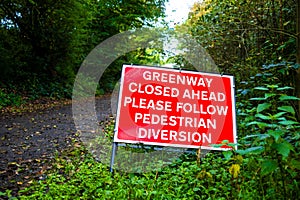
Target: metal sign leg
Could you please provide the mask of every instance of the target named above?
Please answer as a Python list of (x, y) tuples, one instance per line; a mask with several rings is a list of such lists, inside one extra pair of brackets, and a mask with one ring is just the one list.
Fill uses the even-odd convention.
[(110, 169), (109, 169), (111, 173), (113, 172), (113, 168), (114, 162), (115, 157), (117, 148), (117, 143), (115, 142), (113, 142), (112, 147), (112, 151), (110, 165)]

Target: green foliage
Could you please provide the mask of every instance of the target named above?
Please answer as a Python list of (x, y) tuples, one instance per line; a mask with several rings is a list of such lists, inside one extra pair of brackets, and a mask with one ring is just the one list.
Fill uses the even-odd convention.
[(188, 21), (184, 25), (188, 30), (210, 54), (218, 66), (220, 66), (222, 71), (233, 74), (232, 67), (238, 65), (241, 69), (237, 73), (243, 74), (256, 73), (257, 67), (267, 63), (286, 61), (290, 61), (295, 62), (296, 38), (295, 30), (296, 26), (296, 4), (286, 0), (279, 1), (275, 0), (269, 0), (265, 1), (259, 0), (253, 1), (208, 0), (194, 5)]
[[(199, 162), (197, 154), (184, 154), (164, 167), (157, 168), (153, 171), (133, 174), (120, 171), (109, 173), (108, 167), (98, 162), (82, 148), (75, 149), (55, 158), (52, 170), (47, 173), (47, 178), (36, 182), (19, 193), (19, 199), (46, 198), (99, 199), (292, 199), (299, 194), (300, 167), (299, 154), (300, 125), (296, 118), (296, 113), (293, 103), (297, 98), (292, 95), (293, 87), (278, 82), (278, 76), (292, 72), (293, 68), (282, 65), (270, 65), (275, 67), (265, 66), (259, 75), (252, 78), (247, 88), (238, 89), (237, 107), (238, 117), (239, 149), (235, 151), (228, 151), (220, 153), (214, 152), (208, 153)], [(112, 139), (114, 123), (108, 123), (106, 127), (106, 138)], [(245, 100), (245, 96), (249, 96), (250, 100)], [(282, 73), (276, 73), (283, 68)], [(142, 159), (139, 164), (143, 165)]]
[[(72, 44), (73, 39), (76, 35), (78, 30), (82, 28), (82, 21), (79, 20), (86, 14), (79, 5), (79, 1), (75, 0), (71, 0), (60, 2), (50, 0), (48, 1), (29, 1), (4, 1), (1, 6), (2, 15), (0, 19), (5, 19), (5, 24), (1, 27), (1, 31), (8, 33), (15, 33), (9, 36), (9, 40), (5, 43), (12, 47), (8, 53), (14, 53), (19, 52), (20, 56), (10, 61), (13, 68), (14, 75), (18, 75), (20, 71), (40, 73), (47, 74), (51, 76), (62, 73), (55, 68), (60, 65), (64, 68), (72, 68), (69, 62), (71, 54), (75, 53)], [(19, 42), (20, 46), (16, 47), (14, 43), (15, 39)], [(18, 66), (18, 62), (22, 61), (21, 65)]]
[[(239, 132), (242, 137), (240, 141), (241, 147), (236, 153), (240, 154), (246, 157), (245, 170), (251, 170), (256, 168), (257, 171), (253, 177), (258, 183), (263, 190), (263, 197), (269, 199), (279, 199), (283, 197), (291, 198), (299, 195), (297, 188), (299, 188), (298, 182), (290, 181), (299, 179), (299, 169), (298, 162), (295, 162), (299, 156), (299, 144), (300, 124), (297, 120), (296, 115), (296, 101), (299, 99), (293, 95), (294, 89), (290, 86), (294, 83), (286, 81), (284, 84), (285, 77), (294, 72), (297, 68), (293, 65), (280, 63), (281, 64), (273, 64), (264, 66), (259, 74), (252, 78), (252, 82), (247, 82), (248, 91), (246, 88), (239, 90), (238, 99), (241, 99), (238, 103)], [(250, 101), (245, 99), (245, 96), (250, 97)], [(266, 184), (266, 182), (273, 183), (273, 185)]]
[[(166, 165), (157, 165), (149, 172), (132, 173), (128, 173), (121, 171), (109, 172), (108, 166), (96, 161), (83, 147), (78, 147), (64, 153), (53, 160), (52, 169), (46, 172), (46, 179), (36, 181), (19, 193), (18, 199), (51, 199), (55, 198), (76, 199), (292, 199), (299, 195), (300, 165), (299, 159), (300, 137), (300, 125), (296, 118), (296, 111), (294, 103), (297, 99), (294, 95), (293, 82), (285, 81), (287, 76), (293, 73), (298, 67), (289, 62), (262, 66), (260, 73), (239, 84), (237, 92), (237, 103), (239, 146), (238, 151), (210, 152), (199, 161), (197, 154), (183, 154), (179, 158), (172, 160)], [(111, 142), (115, 123), (107, 123), (105, 137), (108, 143)], [(137, 170), (144, 165), (145, 160), (139, 160), (131, 167)], [(122, 154), (119, 163), (130, 158)], [(138, 149), (134, 153), (146, 153), (146, 151)], [(10, 190), (0, 195), (9, 196)], [(86, 80), (87, 87), (91, 81)], [(149, 161), (155, 163), (155, 160)]]
[(21, 105), (23, 101), (21, 96), (13, 93), (9, 93), (4, 91), (4, 90), (0, 88), (0, 109), (2, 109), (4, 107), (14, 105), (19, 106)]
[(31, 101), (36, 100), (42, 97), (48, 97), (51, 99), (55, 99), (70, 98), (72, 93), (72, 85), (65, 83), (60, 80), (44, 77), (40, 77), (36, 75), (32, 74), (29, 79), (27, 74), (21, 77), (24, 77), (22, 84), (16, 84), (13, 82), (8, 82), (0, 87), (0, 109), (4, 107), (11, 106), (18, 107), (27, 102)]
[[(96, 161), (83, 147), (72, 149), (53, 159), (52, 169), (46, 172), (46, 178), (33, 182), (32, 185), (19, 192), (19, 199), (53, 199), (57, 198), (72, 199), (293, 199), (300, 196), (299, 188), (300, 172), (299, 152), (300, 144), (300, 125), (296, 118), (300, 115), (295, 103), (300, 99), (295, 96), (295, 75), (300, 66), (295, 64), (295, 5), (286, 0), (278, 1), (250, 1), (212, 0), (195, 6), (192, 11), (183, 31), (188, 31), (207, 49), (222, 70), (235, 75), (237, 91), (236, 98), (239, 150), (219, 153), (211, 152), (199, 161), (200, 154), (185, 154), (165, 166), (158, 168), (150, 172), (142, 172), (145, 160), (138, 160), (132, 168), (141, 170), (141, 173), (128, 173), (120, 171), (109, 173), (108, 166)], [(50, 1), (43, 3), (35, 1), (19, 1), (16, 5), (7, 0), (1, 3), (0, 15), (3, 23), (0, 28), (1, 34), (0, 47), (1, 68), (8, 79), (16, 75), (15, 80), (22, 82), (24, 87), (21, 91), (26, 91), (26, 95), (33, 99), (43, 95), (56, 97), (70, 95), (70, 86), (80, 62), (93, 47), (110, 36), (119, 32), (147, 24), (147, 19), (154, 19), (160, 15), (163, 8), (163, 1), (150, 1), (146, 4), (140, 0), (126, 2), (109, 0), (97, 1), (92, 0), (83, 2), (70, 0), (64, 5)], [(158, 64), (162, 62), (160, 49), (140, 49), (123, 56), (112, 64), (96, 92), (109, 91), (113, 89), (124, 61), (129, 63), (138, 61), (142, 64)], [(9, 90), (5, 89), (11, 84), (6, 83), (0, 91), (0, 107), (19, 103), (23, 100), (18, 93), (20, 86), (13, 85)], [(84, 94), (87, 88), (95, 88), (95, 84), (87, 77), (78, 92)], [(111, 142), (114, 128), (112, 123), (107, 126), (106, 141)], [(64, 77), (67, 81), (54, 81), (45, 77), (54, 75), (54, 80)], [(0, 195), (12, 199), (11, 190)], [(136, 153), (146, 153), (145, 149), (129, 150)], [(120, 162), (130, 158), (121, 154)], [(180, 57), (173, 57), (176, 62), (183, 63)]]
[(196, 162), (186, 160), (194, 158), (192, 156), (184, 155), (169, 166), (161, 169), (157, 171), (139, 174), (116, 172), (112, 174), (108, 172), (108, 168), (102, 164), (95, 162), (92, 157), (81, 150), (78, 149), (68, 153), (73, 155), (57, 157), (53, 170), (46, 179), (35, 183), (32, 187), (26, 189), (21, 192), (20, 199), (45, 198), (55, 198), (90, 199), (180, 199), (207, 199), (211, 198), (226, 199), (236, 195), (233, 191), (231, 176), (229, 170), (228, 163), (218, 156), (210, 154), (203, 160), (201, 166), (198, 166)]
[[(53, 93), (62, 93), (53, 91), (66, 86), (72, 85), (77, 71), (84, 59), (94, 47), (109, 37), (119, 33), (130, 29), (142, 27), (144, 25), (149, 25), (163, 15), (165, 0), (151, 0), (146, 3), (141, 0), (122, 1), (106, 0), (90, 0), (86, 1), (76, 0), (56, 1), (52, 0), (40, 1), (34, 0), (28, 1), (5, 0), (0, 2), (0, 58), (1, 62), (0, 67), (2, 74), (0, 82), (5, 85), (10, 84), (18, 86), (23, 84), (27, 85), (28, 79), (34, 78), (33, 82), (43, 82), (46, 76), (49, 83), (54, 82), (52, 86), (39, 89), (33, 89), (34, 91), (38, 90), (35, 96), (44, 95), (57, 95)], [(107, 83), (102, 84), (100, 90), (102, 91), (114, 89), (115, 77), (119, 76), (121, 66), (110, 66), (116, 70), (111, 70), (111, 75), (107, 79)], [(34, 84), (37, 86), (46, 86), (42, 84)], [(45, 88), (51, 91), (43, 91)], [(68, 95), (63, 97), (70, 97), (69, 93)]]
[[(56, 158), (51, 171), (47, 173), (47, 179), (36, 181), (29, 187), (20, 192), (18, 199), (47, 199), (49, 198), (82, 199), (189, 199), (256, 199), (278, 199), (285, 198), (289, 199), (298, 194), (299, 187), (295, 181), (287, 181), (290, 180), (297, 180), (295, 174), (292, 179), (285, 178), (286, 184), (286, 193), (282, 194), (282, 183), (277, 178), (281, 176), (273, 172), (280, 166), (275, 160), (265, 159), (257, 163), (252, 154), (248, 153), (243, 156), (233, 153), (229, 156), (223, 158), (219, 153), (209, 153), (202, 159), (200, 164), (197, 164), (195, 156), (193, 155), (184, 154), (169, 165), (156, 171), (138, 174), (119, 172), (110, 173), (107, 166), (97, 162), (84, 149), (75, 149)], [(292, 162), (299, 165), (299, 161), (294, 159)]]
[[(126, 46), (135, 46), (139, 47), (135, 50), (127, 53), (121, 56), (112, 63), (105, 71), (100, 81), (100, 88), (102, 88), (107, 92), (111, 92), (115, 87), (116, 83), (120, 80), (121, 76), (121, 72), (123, 64), (147, 65), (150, 66), (161, 66), (166, 63), (165, 58), (165, 52), (163, 51), (163, 47), (164, 43), (163, 43), (162, 39), (166, 33), (166, 29), (164, 28), (157, 29), (153, 29), (146, 27), (139, 29), (142, 30), (143, 34), (132, 35), (130, 41), (126, 42)], [(125, 48), (121, 46), (115, 49), (121, 48), (119, 49)], [(146, 44), (147, 48), (142, 48)]]

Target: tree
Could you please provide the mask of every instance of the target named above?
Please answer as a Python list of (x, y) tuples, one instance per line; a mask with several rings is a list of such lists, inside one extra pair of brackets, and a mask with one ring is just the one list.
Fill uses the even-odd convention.
[[(299, 99), (300, 97), (300, 0), (297, 0), (296, 9), (297, 7), (297, 12), (296, 27), (297, 45), (297, 63), (299, 66), (298, 71), (297, 69), (296, 82), (296, 95)], [(300, 122), (300, 101), (298, 101), (298, 119)]]
[(31, 77), (35, 74), (38, 78), (42, 77), (63, 80), (71, 84), (75, 75), (81, 63), (89, 52), (97, 45), (104, 40), (109, 37), (120, 32), (134, 28), (138, 28), (144, 25), (148, 25), (154, 20), (163, 15), (164, 5), (165, 0), (127, 0), (123, 1), (111, 0), (67, 0), (63, 1), (51, 0), (4, 0), (0, 2), (0, 18), (1, 22), (0, 33), (1, 37), (0, 44), (0, 57), (3, 61), (0, 66), (1, 70), (5, 72), (6, 76), (5, 81), (11, 81), (20, 82)]
[[(299, 22), (296, 21), (297, 17), (297, 10), (299, 10), (299, 5), (297, 6), (297, 0), (269, 0), (265, 1), (259, 0), (252, 1), (244, 0), (237, 1), (225, 0), (218, 1), (214, 0), (207, 0), (203, 2), (195, 4), (191, 11), (188, 21), (184, 25), (187, 30), (195, 37), (204, 48), (206, 48), (222, 72), (235, 74), (237, 82), (237, 87), (247, 87), (238, 84), (243, 81), (251, 82), (248, 77), (254, 77), (261, 72), (262, 66), (270, 64), (274, 69), (273, 71), (279, 79), (277, 80), (278, 84), (291, 86), (295, 88), (293, 95), (300, 96), (300, 71), (296, 72), (297, 65), (294, 64), (299, 61), (299, 33), (296, 29), (297, 26), (299, 30)], [(300, 116), (300, 106), (293, 105), (298, 111), (298, 116)]]
[(195, 4), (190, 14), (190, 18), (186, 25), (190, 27), (191, 32), (198, 40), (212, 55), (219, 66), (224, 68), (229, 69), (237, 63), (247, 63), (257, 67), (263, 64), (273, 62), (280, 62), (284, 60), (295, 61), (293, 54), (295, 47), (295, 36), (294, 32), (295, 22), (295, 6), (290, 1), (282, 0), (273, 0), (263, 1), (259, 0), (253, 1), (231, 1), (227, 0), (219, 1), (210, 0), (203, 3)]
[[(130, 0), (124, 1), (108, 0), (96, 1), (91, 1), (90, 7), (94, 9), (92, 19), (88, 24), (86, 28), (88, 37), (86, 47), (87, 52), (91, 51), (95, 46), (99, 44), (104, 40), (114, 35), (127, 30), (141, 28), (144, 26), (149, 27), (153, 26), (152, 22), (158, 21), (159, 17), (164, 16), (164, 4), (166, 0), (150, 0), (145, 2), (144, 0)], [(100, 86), (102, 89), (110, 91), (114, 88), (114, 84), (119, 80), (123, 63), (129, 63), (137, 61), (136, 54), (148, 56), (145, 49), (141, 49), (123, 56), (113, 63), (105, 72), (101, 79)], [(144, 58), (145, 60), (149, 58)]]
[[(85, 23), (82, 19), (86, 16), (86, 12), (82, 8), (79, 0), (56, 1), (52, 0), (43, 1), (9, 0), (4, 0), (1, 4), (2, 22), (4, 18), (4, 26), (2, 26), (2, 31), (9, 33), (13, 32), (14, 34), (10, 36), (8, 41), (12, 41), (17, 40), (24, 49), (19, 49), (21, 55), (19, 61), (23, 63), (18, 68), (17, 63), (12, 62), (15, 66), (14, 74), (19, 74), (20, 71), (41, 74), (46, 74), (51, 76), (55, 76), (59, 73), (63, 73), (63, 71), (67, 71), (67, 73), (72, 73), (72, 64), (71, 59), (73, 54), (77, 53), (73, 45), (77, 46), (75, 39), (78, 33), (82, 28)], [(16, 44), (12, 43), (10, 45), (14, 48), (16, 48)]]

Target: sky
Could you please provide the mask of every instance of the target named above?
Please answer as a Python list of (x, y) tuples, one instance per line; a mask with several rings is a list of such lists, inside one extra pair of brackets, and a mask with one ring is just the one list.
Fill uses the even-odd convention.
[(198, 2), (200, 0), (168, 0), (170, 1), (166, 3), (166, 16), (167, 14), (166, 21), (170, 23), (169, 24), (170, 27), (174, 26), (174, 23), (178, 23), (182, 22), (186, 20), (191, 7), (193, 6), (194, 2)]

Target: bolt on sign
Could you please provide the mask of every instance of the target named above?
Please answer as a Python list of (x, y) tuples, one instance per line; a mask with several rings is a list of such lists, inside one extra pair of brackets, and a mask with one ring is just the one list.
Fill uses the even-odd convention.
[(182, 71), (171, 69), (155, 67), (124, 65), (122, 71), (121, 83), (119, 97), (116, 124), (116, 132), (114, 136), (114, 142), (131, 143), (141, 143), (147, 145), (169, 146), (191, 148), (198, 148), (216, 150), (226, 150), (231, 147), (222, 145), (225, 140), (230, 143), (236, 143), (236, 121), (234, 91), (234, 76), (188, 71)]

